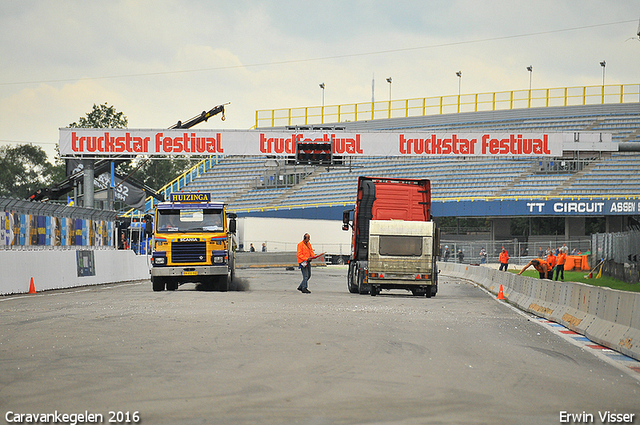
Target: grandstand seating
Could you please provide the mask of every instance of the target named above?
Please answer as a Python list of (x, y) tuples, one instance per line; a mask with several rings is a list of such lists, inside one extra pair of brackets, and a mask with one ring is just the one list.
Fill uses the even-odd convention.
[(640, 194), (640, 154), (623, 154), (619, 153), (598, 161), (592, 168), (576, 178), (558, 193), (562, 196), (631, 196)]
[[(327, 169), (319, 167), (299, 184), (288, 188), (261, 187), (261, 179), (268, 175), (265, 165), (266, 158), (226, 157), (191, 181), (181, 191), (212, 191), (214, 198), (228, 202), (231, 210), (242, 212), (267, 208), (293, 208), (309, 205), (354, 204), (357, 178), (362, 175), (389, 177), (427, 178), (431, 180), (433, 198), (550, 197), (640, 196), (640, 153), (629, 153), (618, 153), (593, 159), (584, 169), (571, 173), (541, 172), (538, 158), (507, 158), (497, 159), (475, 158), (421, 157), (399, 158), (354, 158), (345, 166)], [(611, 132), (614, 142), (640, 142), (640, 104), (592, 105), (468, 113), (339, 123), (349, 131), (412, 129), (437, 132), (479, 132), (494, 131), (517, 132), (576, 132), (580, 131)]]

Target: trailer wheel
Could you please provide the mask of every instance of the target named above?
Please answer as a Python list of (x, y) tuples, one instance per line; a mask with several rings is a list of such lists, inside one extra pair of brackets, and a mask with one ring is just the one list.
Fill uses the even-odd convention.
[(373, 286), (371, 286), (371, 288), (370, 292), (371, 296), (375, 296), (379, 294), (380, 292), (381, 291), (377, 288)]
[(165, 289), (165, 282), (164, 278), (155, 276), (157, 277), (151, 277), (152, 283), (153, 291), (164, 291)]

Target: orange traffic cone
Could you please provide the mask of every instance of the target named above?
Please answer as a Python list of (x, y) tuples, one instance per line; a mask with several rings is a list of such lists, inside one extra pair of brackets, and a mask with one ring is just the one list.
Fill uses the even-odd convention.
[(499, 300), (504, 300), (505, 298), (503, 292), (503, 285), (501, 284), (499, 288), (499, 292), (497, 298)]
[(34, 281), (33, 277), (31, 277), (29, 290), (28, 293), (31, 294), (35, 294), (36, 292), (35, 288)]

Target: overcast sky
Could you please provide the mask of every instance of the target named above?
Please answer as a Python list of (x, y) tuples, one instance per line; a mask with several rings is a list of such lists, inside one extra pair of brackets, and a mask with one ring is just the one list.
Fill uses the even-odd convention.
[(222, 103), (231, 102), (226, 111), (226, 122), (214, 117), (196, 128), (249, 129), (255, 124), (255, 110), (320, 105), (323, 97), (318, 83), (325, 82), (325, 105), (370, 102), (374, 74), (376, 100), (388, 100), (389, 86), (384, 79), (392, 77), (392, 98), (399, 99), (458, 94), (458, 71), (462, 71), (462, 94), (527, 89), (530, 81), (526, 66), (533, 65), (532, 88), (548, 88), (602, 84), (601, 60), (606, 60), (606, 84), (640, 84), (640, 40), (627, 40), (637, 34), (640, 15), (639, 0), (525, 0), (493, 1), (471, 0), (448, 1), (250, 0), (217, 1), (175, 0), (131, 1), (0, 0), (0, 143), (38, 143), (52, 156), (60, 127), (66, 127), (90, 111), (94, 103), (107, 103), (128, 116), (129, 128), (166, 128)]

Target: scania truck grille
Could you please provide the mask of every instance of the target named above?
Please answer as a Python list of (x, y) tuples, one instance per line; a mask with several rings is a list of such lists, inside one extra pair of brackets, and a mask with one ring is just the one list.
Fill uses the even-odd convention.
[(172, 245), (172, 262), (177, 263), (183, 263), (204, 262), (207, 260), (206, 255), (206, 242), (174, 242)]

